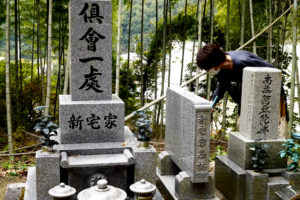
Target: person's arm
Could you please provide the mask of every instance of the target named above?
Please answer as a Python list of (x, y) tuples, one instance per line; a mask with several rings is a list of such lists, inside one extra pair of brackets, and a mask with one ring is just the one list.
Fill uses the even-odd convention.
[(212, 96), (211, 101), (215, 103), (212, 105), (212, 109), (214, 109), (215, 105), (221, 100), (219, 99), (222, 99), (227, 89), (226, 90), (226, 85), (224, 84), (220, 84), (218, 81), (217, 87)]

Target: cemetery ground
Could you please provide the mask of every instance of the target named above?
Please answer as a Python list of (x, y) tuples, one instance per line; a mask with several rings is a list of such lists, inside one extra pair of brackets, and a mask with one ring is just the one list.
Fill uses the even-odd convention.
[[(33, 154), (31, 155), (15, 156), (10, 158), (7, 156), (0, 157), (0, 200), (4, 199), (5, 192), (8, 184), (15, 183), (26, 182), (27, 172), (28, 168), (35, 165), (35, 155)], [(215, 156), (220, 155), (226, 154), (227, 150), (227, 140), (215, 139), (211, 139), (210, 153), (210, 167), (212, 171), (213, 169)], [(38, 140), (30, 136), (23, 136), (26, 138), (21, 141), (15, 143), (16, 146), (20, 147), (26, 145), (34, 143), (32, 142), (38, 143)], [(154, 139), (150, 143), (154, 146), (158, 153), (164, 150), (164, 139)], [(4, 138), (0, 142), (0, 147), (5, 147), (7, 144), (7, 138), (5, 134), (0, 134), (0, 138)], [(41, 147), (37, 147), (22, 152), (33, 152), (37, 151)], [(1, 148), (0, 151), (4, 151)], [(221, 194), (217, 195), (221, 197)]]

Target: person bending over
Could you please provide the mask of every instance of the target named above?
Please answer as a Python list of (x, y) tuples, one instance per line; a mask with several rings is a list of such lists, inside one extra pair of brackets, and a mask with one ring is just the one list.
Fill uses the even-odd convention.
[[(216, 76), (217, 80), (217, 87), (213, 94), (211, 99), (214, 102), (213, 107), (222, 99), (226, 91), (238, 105), (238, 113), (240, 116), (241, 100), (242, 81), (243, 75), (243, 69), (246, 67), (269, 67), (274, 68), (272, 65), (264, 61), (263, 59), (252, 53), (247, 51), (231, 51), (225, 52), (218, 46), (214, 44), (208, 44), (199, 49), (197, 54), (196, 61), (199, 68), (204, 70), (210, 74)], [(281, 117), (284, 117), (288, 121), (288, 116), (287, 112), (286, 99), (282, 85), (281, 90), (280, 107), (280, 111)]]

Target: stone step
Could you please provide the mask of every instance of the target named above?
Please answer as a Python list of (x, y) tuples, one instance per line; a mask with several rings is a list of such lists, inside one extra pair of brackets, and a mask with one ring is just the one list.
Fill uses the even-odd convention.
[(293, 200), (300, 199), (300, 194), (296, 189), (291, 186), (290, 186), (283, 188), (280, 190), (276, 192), (275, 192), (278, 197), (283, 200)]
[(123, 154), (113, 154), (93, 155), (81, 155), (67, 156), (66, 162), (61, 162), (62, 167), (67, 168), (72, 168), (91, 167), (100, 167), (121, 166), (128, 166), (134, 163), (134, 159), (129, 150), (127, 150), (127, 154), (125, 149)]
[(27, 169), (29, 170), (28, 171), (26, 185), (25, 191), (24, 200), (36, 200), (36, 169), (35, 167), (31, 167)]
[(287, 180), (280, 176), (276, 177), (271, 177), (269, 178), (269, 182), (267, 184), (267, 196), (266, 200), (283, 200), (278, 196), (277, 196), (276, 192), (277, 192), (284, 188), (289, 186), (289, 182)]

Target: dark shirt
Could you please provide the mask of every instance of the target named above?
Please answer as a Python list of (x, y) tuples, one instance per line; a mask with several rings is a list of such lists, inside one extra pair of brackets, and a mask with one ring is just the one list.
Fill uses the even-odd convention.
[(230, 69), (221, 69), (221, 71), (216, 75), (218, 82), (217, 87), (212, 97), (212, 100), (215, 100), (216, 96), (218, 96), (216, 103), (220, 101), (223, 97), (226, 91), (228, 91), (228, 93), (232, 98), (239, 106), (239, 112), (240, 114), (241, 100), (242, 81), (243, 75), (243, 69), (246, 67), (272, 67), (274, 66), (266, 62), (261, 58), (252, 53), (245, 51), (230, 51), (225, 54), (227, 54), (231, 57), (233, 64), (233, 69), (229, 70)]

